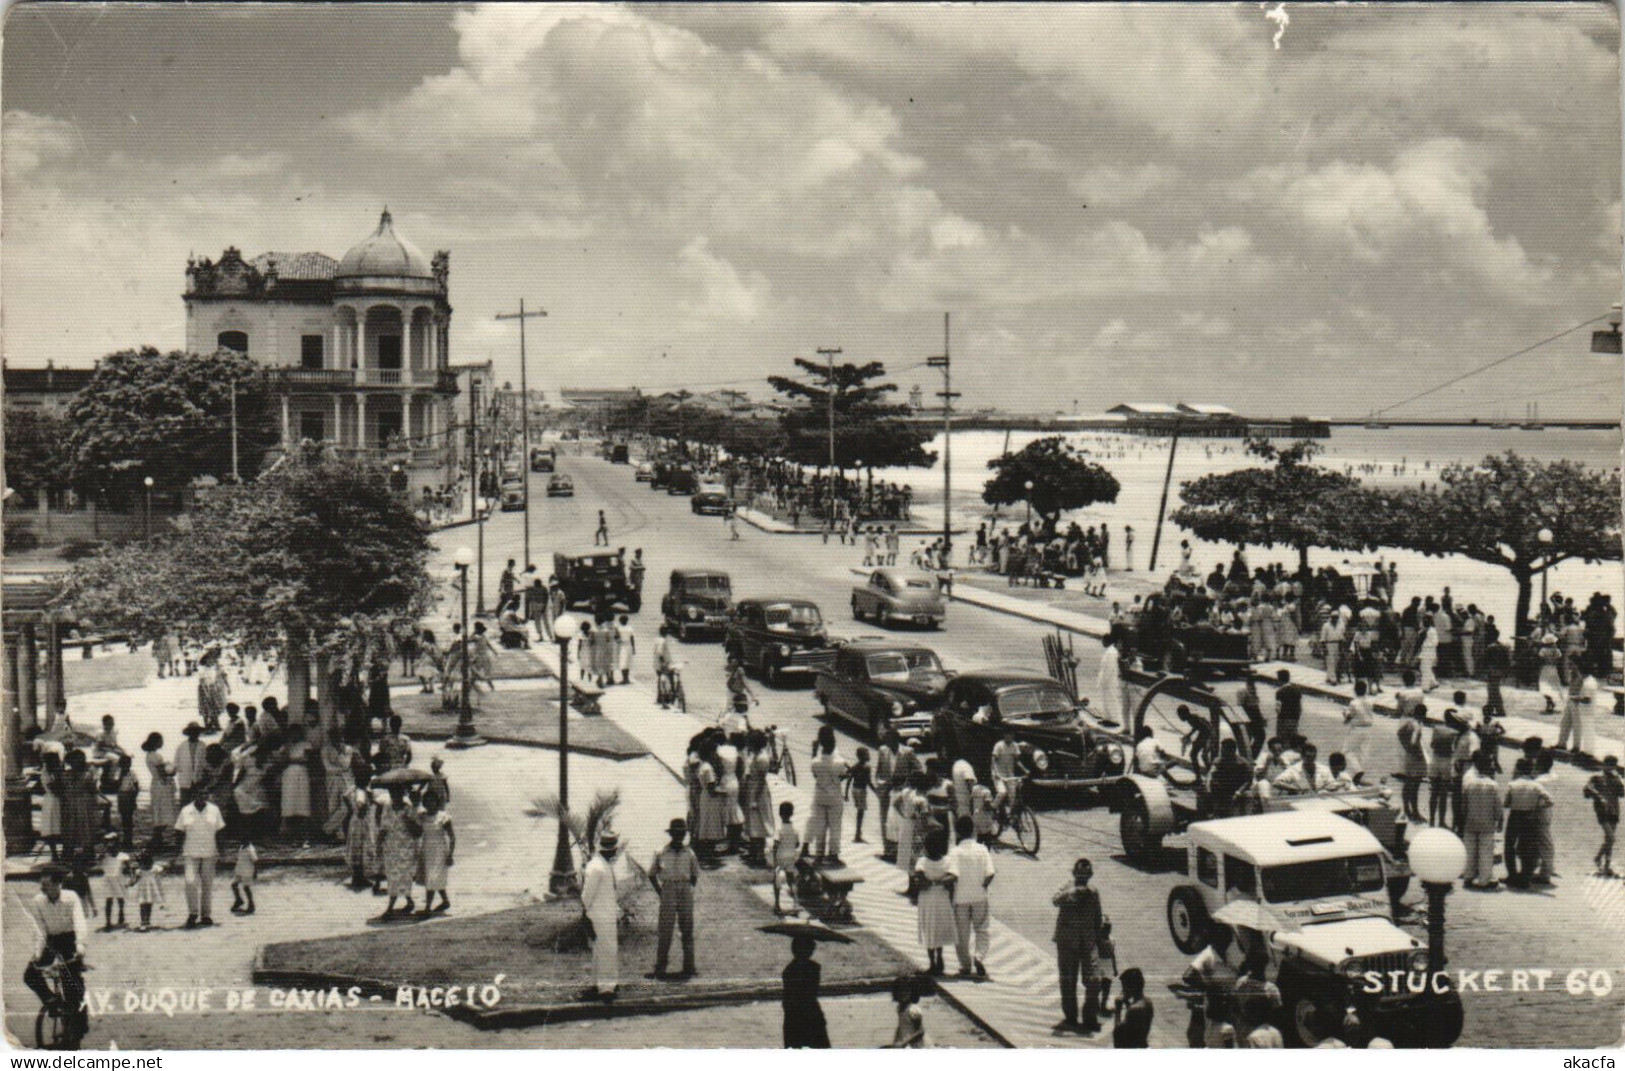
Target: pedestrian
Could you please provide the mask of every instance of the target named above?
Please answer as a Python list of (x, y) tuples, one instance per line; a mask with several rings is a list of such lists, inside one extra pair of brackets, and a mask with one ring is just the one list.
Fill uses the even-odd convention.
[(747, 734), (741, 769), (741, 808), (744, 813), (744, 833), (746, 845), (746, 861), (752, 866), (768, 866), (766, 853), (768, 839), (774, 832), (774, 806), (768, 778), (771, 768), (771, 759), (766, 733), (761, 730), (750, 730)]
[(404, 786), (392, 784), (389, 788), (389, 804), (379, 817), (380, 854), (388, 891), (388, 899), (380, 921), (388, 922), (396, 918), (396, 900), (403, 901), (402, 915), (411, 916), (415, 906), (412, 894), (419, 863), (419, 842), (421, 827), (416, 815), (408, 805)]
[(598, 513), (598, 520), (594, 538), (594, 546), (602, 545), (606, 547), (610, 545), (609, 531), (604, 510), (600, 509)]
[(346, 859), (351, 869), (351, 890), (358, 891), (375, 887), (371, 876), (377, 871), (377, 822), (372, 792), (366, 780), (358, 780), (347, 801), (348, 816), (345, 825)]
[(609, 830), (599, 833), (597, 845), (598, 853), (586, 865), (581, 897), (585, 920), (592, 943), (594, 986), (584, 994), (588, 999), (597, 999), (608, 1003), (614, 1001), (618, 984), (618, 938), (619, 908), (617, 881), (614, 866), (619, 847), (618, 836)]
[(1574, 754), (1589, 754), (1590, 744), (1590, 713), (1599, 689), (1597, 679), (1578, 667), (1570, 678), (1557, 741), (1554, 748), (1565, 751), (1572, 731)]
[(213, 882), (218, 855), (217, 836), (225, 824), (219, 808), (209, 800), (203, 788), (194, 788), (187, 807), (183, 808), (176, 822), (176, 828), (181, 834), (188, 916), (183, 928), (192, 929), (214, 925), (211, 915)]
[(825, 1018), (820, 1006), (821, 966), (812, 958), (817, 948), (817, 941), (811, 936), (799, 935), (791, 939), (792, 962), (783, 970), (781, 1005), (783, 1012), (782, 1036), (785, 1048), (827, 1049), (831, 1047)]
[(956, 926), (956, 949), (961, 977), (987, 978), (985, 963), (990, 949), (990, 918), (988, 889), (996, 876), (996, 870), (989, 850), (977, 840), (975, 823), (972, 817), (962, 816), (955, 820), (955, 832), (958, 842), (952, 853), (951, 868), (956, 877), (952, 895)]
[[(89, 929), (84, 903), (77, 893), (64, 887), (68, 874), (60, 865), (53, 863), (45, 867), (40, 878), (40, 890), (26, 906), (35, 925), (37, 936), (33, 954), (24, 971), (23, 981), (45, 1007), (55, 1009), (63, 1015), (67, 1032), (64, 1048), (75, 1048), (88, 1028), (83, 978), (78, 964), (88, 947)], [(58, 962), (69, 965), (60, 974), (60, 998), (46, 981), (42, 968)]]
[(956, 880), (951, 861), (947, 858), (948, 836), (946, 830), (931, 828), (924, 840), (924, 855), (916, 861), (908, 892), (917, 909), (917, 927), (919, 940), (928, 953), (929, 973), (937, 977), (945, 974), (944, 949), (949, 943), (958, 944), (957, 927), (952, 895)]
[[(779, 803), (778, 830), (773, 842), (771, 853), (771, 864), (773, 868), (774, 902), (775, 915), (794, 914), (799, 912), (796, 888), (797, 867), (805, 849), (793, 824), (794, 804), (788, 801)], [(788, 891), (792, 908), (787, 912), (781, 907), (781, 889)]]
[(1456, 745), (1461, 734), (1459, 721), (1452, 709), (1445, 712), (1443, 724), (1434, 728), (1430, 737), (1429, 779), (1430, 791), (1428, 822), (1434, 826), (1449, 826), (1449, 816), (1455, 776), (1454, 762)]
[(1535, 760), (1536, 783), (1542, 787), (1553, 801), (1553, 805), (1537, 810), (1538, 871), (1533, 883), (1541, 885), (1551, 885), (1557, 874), (1555, 869), (1556, 857), (1555, 834), (1553, 819), (1557, 789), (1557, 776), (1554, 770), (1554, 752), (1546, 748)]
[(853, 805), (854, 817), (854, 843), (866, 843), (862, 834), (864, 816), (868, 807), (868, 796), (873, 784), (872, 769), (869, 764), (869, 753), (867, 748), (861, 746), (856, 749), (854, 764), (849, 767), (843, 777), (845, 784), (845, 795)]
[(230, 688), (229, 679), (220, 664), (220, 648), (211, 648), (200, 662), (198, 673), (198, 712), (204, 732), (217, 732), (221, 730), (220, 719)]
[(1625, 784), (1620, 777), (1618, 757), (1611, 754), (1603, 757), (1601, 769), (1588, 780), (1583, 792), (1583, 797), (1591, 800), (1602, 837), (1601, 844), (1594, 858), (1597, 877), (1616, 877), (1612, 867), (1612, 855), (1621, 809), (1621, 798), (1625, 796)]
[(1374, 721), (1374, 712), (1367, 683), (1364, 679), (1355, 681), (1355, 695), (1344, 712), (1343, 719), (1347, 732), (1342, 751), (1354, 766), (1354, 782), (1360, 784), (1371, 766), (1370, 750)]
[(1245, 680), (1237, 697), (1237, 702), (1246, 717), (1251, 757), (1255, 758), (1260, 754), (1269, 735), (1267, 723), (1265, 719), (1254, 679), (1249, 675)]
[(819, 728), (810, 768), (814, 783), (814, 796), (806, 830), (806, 840), (810, 854), (828, 863), (839, 864), (842, 836), (843, 806), (841, 782), (849, 764), (837, 751), (833, 727), (826, 725)]
[(153, 643), (151, 655), (157, 666), (157, 675), (159, 679), (164, 679), (166, 675), (179, 676), (175, 664), (177, 659), (175, 637), (166, 629)]
[(154, 904), (162, 906), (164, 902), (160, 878), (165, 869), (163, 865), (155, 863), (152, 851), (144, 851), (138, 858), (135, 880), (133, 886), (139, 914), (138, 932), (148, 932), (151, 927), (151, 919)]
[(896, 816), (896, 829), (897, 845), (895, 855), (896, 866), (906, 875), (912, 875), (918, 850), (917, 827), (923, 819), (924, 803), (924, 793), (929, 787), (929, 779), (924, 773), (913, 773), (893, 794), (892, 808)]
[(927, 1047), (923, 1015), (919, 1007), (920, 997), (918, 979), (911, 975), (904, 975), (895, 979), (892, 988), (892, 998), (897, 1007), (898, 1018), (892, 1042), (881, 1047), (890, 1049), (917, 1048)]
[[(1233, 1021), (1233, 991), (1240, 974), (1230, 961), (1233, 933), (1229, 926), (1209, 921), (1207, 943), (1187, 968), (1182, 979), (1185, 985), (1202, 992), (1202, 1034), (1192, 1042), (1195, 1047), (1216, 1048), (1235, 1048), (1236, 1029)], [(1195, 1034), (1194, 1024), (1191, 1033)]]
[(717, 743), (715, 754), (718, 776), (717, 791), (719, 795), (724, 829), (727, 845), (723, 854), (738, 854), (741, 850), (744, 820), (740, 799), (742, 786), (740, 774), (741, 754), (738, 742), (742, 740), (742, 735), (723, 736)]
[[(109, 833), (104, 844), (105, 852), (102, 863), (103, 876), (104, 920), (103, 931), (110, 931), (116, 928), (127, 928), (126, 915), (126, 898), (131, 881), (131, 861), (129, 856), (121, 850), (119, 833)], [(118, 923), (114, 923), (114, 908), (117, 904)]]
[[(430, 789), (425, 791), (420, 822), (422, 830), (421, 838), (422, 882), (425, 892), (424, 906), (420, 914), (424, 916), (449, 911), (451, 904), (447, 890), (449, 869), (454, 865), (456, 837), (453, 821), (445, 807), (449, 799), (449, 790), (442, 793), (432, 791), (433, 781)], [(434, 902), (437, 893), (442, 901), (437, 907)]]
[(1139, 968), (1129, 968), (1120, 975), (1121, 994), (1114, 1008), (1113, 1047), (1119, 1049), (1149, 1048), (1149, 1035), (1154, 1018), (1154, 1007), (1144, 994), (1145, 981), (1143, 973)]
[(895, 860), (894, 825), (890, 815), (890, 806), (896, 772), (896, 760), (899, 741), (897, 732), (887, 727), (881, 735), (872, 780), (877, 802), (877, 821), (882, 850), (880, 856), (883, 861)]
[(688, 832), (687, 823), (683, 818), (673, 818), (666, 830), (671, 841), (655, 857), (648, 871), (648, 877), (659, 899), (657, 950), (653, 976), (665, 980), (674, 927), (680, 932), (683, 962), (680, 978), (691, 978), (697, 975), (694, 933), (694, 898), (700, 874), (697, 857), (685, 844)]
[(1467, 849), (1467, 865), (1464, 877), (1464, 887), (1471, 889), (1493, 889), (1499, 884), (1494, 873), (1494, 859), (1497, 836), (1502, 827), (1503, 805), (1502, 793), (1494, 778), (1492, 762), (1489, 756), (1481, 752), (1475, 756), (1472, 767), (1463, 778), (1461, 805), (1464, 843)]
[(1286, 741), (1291, 741), (1299, 736), (1302, 713), (1303, 693), (1301, 688), (1292, 682), (1290, 671), (1284, 668), (1277, 671), (1276, 710), (1276, 720), (1275, 735)]
[(956, 817), (967, 817), (971, 814), (972, 790), (978, 780), (973, 766), (963, 755), (953, 762), (950, 773), (950, 779), (952, 788), (954, 813)]
[[(1089, 885), (1093, 872), (1089, 859), (1079, 858), (1074, 864), (1071, 882), (1061, 887), (1052, 897), (1052, 903), (1058, 910), (1053, 936), (1057, 949), (1063, 1019), (1057, 1025), (1057, 1030), (1089, 1034), (1098, 1032), (1102, 979), (1098, 965), (1098, 946), (1109, 930), (1098, 892)], [(1081, 1019), (1078, 1010), (1077, 988), (1080, 977), (1084, 983), (1085, 999)]]
[(312, 809), (310, 767), (313, 757), (312, 749), (306, 740), (304, 727), (295, 725), (288, 730), (287, 741), (280, 753), (280, 759), (283, 764), (280, 780), (280, 815), (284, 834), (293, 839), (308, 839), (308, 826)]
[(616, 639), (616, 655), (621, 684), (626, 685), (630, 684), (630, 673), (633, 659), (636, 653), (636, 643), (635, 634), (628, 615), (622, 614), (619, 618), (615, 633)]
[(232, 913), (241, 915), (252, 914), (256, 911), (253, 896), (253, 887), (257, 874), (258, 853), (251, 839), (244, 841), (238, 848), (231, 887), (234, 899)]
[(177, 749), (173, 763), (176, 788), (183, 799), (189, 799), (191, 790), (197, 782), (204, 766), (204, 748), (199, 739), (204, 731), (202, 725), (195, 721), (187, 724), (182, 732), (186, 739)]
[(1429, 692), (1438, 686), (1438, 679), (1441, 643), (1439, 630), (1431, 619), (1424, 618), (1422, 623), (1423, 633), (1418, 648), (1418, 662), (1421, 672), (1421, 686), (1424, 692)]
[(1507, 809), (1503, 856), (1508, 871), (1507, 886), (1519, 889), (1527, 888), (1533, 878), (1539, 859), (1539, 810), (1552, 806), (1552, 800), (1544, 788), (1536, 782), (1534, 764), (1527, 758), (1520, 758), (1514, 766), (1513, 778), (1507, 789), (1505, 805)]
[(1124, 549), (1124, 570), (1130, 572), (1134, 571), (1133, 559), (1134, 531), (1133, 526), (1125, 525), (1123, 533)]
[(140, 786), (132, 768), (132, 758), (127, 754), (121, 754), (117, 760), (116, 804), (118, 813), (123, 844), (126, 850), (134, 850), (134, 825)]

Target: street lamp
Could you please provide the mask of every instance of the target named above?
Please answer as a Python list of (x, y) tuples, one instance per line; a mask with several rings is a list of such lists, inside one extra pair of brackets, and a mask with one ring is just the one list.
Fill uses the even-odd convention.
[(154, 484), (154, 479), (149, 475), (143, 479), (145, 490), (144, 538), (150, 541), (151, 533), (152, 491)]
[[(1543, 527), (1537, 534), (1537, 538), (1542, 546), (1542, 558), (1549, 558), (1549, 550), (1554, 538), (1552, 531), (1548, 528)], [(1545, 615), (1548, 602), (1548, 577), (1549, 569), (1543, 568), (1541, 573), (1542, 583), (1541, 618)]]
[(474, 557), (470, 549), (463, 545), (454, 552), (453, 561), (460, 574), (461, 602), (461, 695), (458, 725), (453, 738), (446, 744), (450, 748), (468, 748), (484, 742), (475, 733), (470, 696), (471, 680), (472, 638), (469, 633), (468, 600), (469, 569)]
[(1026, 493), (1026, 519), (1025, 523), (1030, 525), (1031, 507), (1030, 496), (1034, 486), (1033, 481), (1027, 480), (1024, 484), (1024, 489)]
[(578, 882), (566, 818), (568, 813), (568, 754), (569, 647), (578, 632), (579, 624), (576, 617), (564, 611), (553, 622), (554, 637), (559, 649), (558, 661), (560, 686), (559, 711), (559, 776), (558, 780), (559, 814), (555, 856), (549, 880), (549, 892), (557, 898), (577, 894)]
[(1462, 841), (1451, 831), (1440, 826), (1421, 830), (1409, 843), (1408, 860), (1413, 871), (1422, 881), (1428, 897), (1428, 971), (1431, 976), (1444, 969), (1447, 961), (1444, 950), (1445, 903), (1455, 881), (1463, 872), (1467, 859), (1466, 849)]
[[(863, 490), (863, 472), (864, 463), (862, 459), (853, 459), (854, 470), (858, 477), (859, 489)], [(866, 492), (861, 499), (863, 505), (868, 506), (868, 500), (869, 496)]]

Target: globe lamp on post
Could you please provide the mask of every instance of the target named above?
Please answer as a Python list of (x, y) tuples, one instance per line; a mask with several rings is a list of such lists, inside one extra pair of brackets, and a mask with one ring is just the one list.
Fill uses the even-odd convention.
[(560, 686), (559, 709), (559, 774), (558, 779), (559, 817), (555, 855), (549, 881), (549, 892), (555, 897), (574, 896), (580, 891), (566, 816), (569, 812), (568, 770), (569, 748), (568, 741), (569, 653), (570, 645), (580, 629), (580, 622), (568, 612), (563, 612), (553, 621), (554, 637), (559, 649), (558, 661)]
[(475, 746), (484, 742), (475, 731), (471, 701), (471, 662), (473, 655), (472, 637), (469, 632), (469, 569), (474, 559), (474, 553), (464, 545), (454, 552), (453, 561), (460, 574), (461, 606), (461, 682), (459, 720), (454, 736), (447, 744), (448, 748), (466, 748)]
[(1452, 832), (1440, 826), (1420, 831), (1409, 843), (1408, 860), (1413, 871), (1422, 881), (1428, 897), (1428, 969), (1431, 976), (1442, 970), (1447, 962), (1444, 950), (1445, 903), (1456, 879), (1461, 876), (1467, 861), (1466, 845)]
[[(1543, 527), (1537, 534), (1537, 538), (1542, 548), (1542, 555), (1543, 559), (1549, 558), (1550, 547), (1554, 539), (1551, 529)], [(1541, 573), (1542, 585), (1541, 612), (1542, 617), (1546, 612), (1548, 601), (1548, 577), (1549, 569), (1543, 568)]]
[(1033, 481), (1029, 480), (1024, 482), (1024, 490), (1026, 493), (1026, 514), (1025, 523), (1030, 525), (1031, 513), (1031, 493), (1034, 487)]
[(151, 536), (152, 494), (155, 480), (149, 475), (143, 479), (145, 494), (144, 537), (150, 541)]

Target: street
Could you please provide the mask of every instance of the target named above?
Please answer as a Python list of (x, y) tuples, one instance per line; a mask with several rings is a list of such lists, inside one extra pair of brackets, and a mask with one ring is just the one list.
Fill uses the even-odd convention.
[[(1589, 805), (1580, 798), (1585, 774), (1560, 764), (1553, 787), (1560, 881), (1555, 888), (1528, 893), (1457, 893), (1449, 899), (1448, 948), (1452, 970), (1554, 971), (1543, 993), (1466, 993), (1465, 1045), (1516, 1045), (1562, 1037), (1574, 1044), (1612, 1044), (1619, 1036), (1617, 950), (1625, 933), (1625, 902), (1618, 885), (1588, 878), (1597, 836)], [(547, 499), (545, 475), (532, 475), (532, 557), (544, 578), (550, 571), (552, 550), (590, 546), (599, 508), (606, 512), (612, 547), (642, 548), (647, 566), (643, 610), (633, 618), (640, 644), (634, 675), (650, 674), (649, 650), (660, 623), (659, 603), (672, 567), (713, 566), (731, 573), (734, 598), (773, 594), (809, 597), (819, 604), (833, 636), (885, 631), (850, 620), (849, 600), (863, 549), (811, 536), (770, 535), (741, 524), (741, 540), (731, 542), (725, 521), (692, 515), (688, 501), (634, 482), (632, 467), (561, 451), (558, 469), (575, 479), (576, 497)], [(1183, 838), (1169, 838), (1164, 867), (1152, 873), (1130, 865), (1120, 857), (1117, 817), (1104, 808), (1072, 809), (1057, 802), (1041, 809), (1043, 844), (1038, 860), (1003, 850), (992, 894), (994, 916), (1040, 947), (1048, 947), (1055, 914), (1048, 897), (1068, 877), (1075, 858), (1090, 857), (1107, 913), (1115, 924), (1119, 967), (1140, 966), (1160, 1016), (1183, 1020), (1185, 1013), (1166, 991), (1189, 961), (1172, 945), (1163, 912), (1169, 890), (1182, 881)], [(1042, 667), (1042, 626), (955, 602), (942, 631), (903, 634), (935, 649), (950, 669), (996, 666)], [(754, 725), (773, 723), (787, 730), (802, 764), (822, 720), (808, 684), (776, 690), (753, 680), (761, 705), (750, 714)], [(682, 647), (690, 710), (721, 713), (725, 694), (721, 644), (707, 640)], [(522, 514), (498, 512), (486, 525), (486, 604), (491, 606), (504, 561), (521, 557)], [(1304, 731), (1326, 757), (1342, 743), (1341, 708), (1326, 700), (1306, 702)], [(1391, 721), (1378, 722), (1372, 774), (1380, 775), (1400, 765)], [(1611, 978), (1609, 993), (1571, 995), (1563, 981), (1576, 967)], [(1080, 638), (1078, 680), (1085, 695), (1092, 690), (1100, 648)], [(463, 526), (436, 537), (443, 552), (474, 543), (475, 531)], [(843, 754), (875, 743), (835, 725)], [(1421, 891), (1413, 886), (1406, 902), (1420, 904)], [(877, 841), (873, 809), (865, 831)], [(1421, 937), (1421, 921), (1401, 923)], [(912, 545), (906, 538), (899, 559), (905, 562)]]

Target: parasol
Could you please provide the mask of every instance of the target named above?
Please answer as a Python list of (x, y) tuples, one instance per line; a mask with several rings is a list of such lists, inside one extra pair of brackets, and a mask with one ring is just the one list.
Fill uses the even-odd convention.
[(769, 924), (759, 927), (760, 932), (789, 937), (807, 937), (819, 941), (838, 943), (854, 943), (851, 938), (822, 924), (806, 921), (788, 921)]
[(429, 773), (413, 768), (398, 768), (386, 772), (373, 778), (371, 783), (375, 786), (382, 786), (409, 785), (427, 783), (433, 779)]
[(1259, 902), (1243, 899), (1237, 899), (1221, 907), (1212, 914), (1213, 920), (1229, 925), (1251, 929), (1266, 933), (1288, 931), (1295, 931), (1299, 928), (1294, 924), (1281, 918)]

